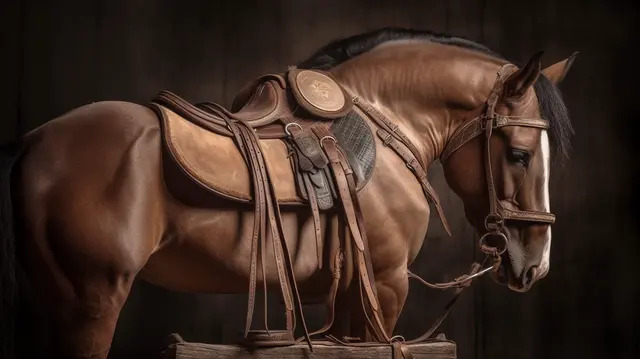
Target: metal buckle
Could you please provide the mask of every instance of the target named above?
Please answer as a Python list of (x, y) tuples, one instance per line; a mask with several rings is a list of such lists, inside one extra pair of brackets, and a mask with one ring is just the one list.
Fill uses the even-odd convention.
[(387, 135), (383, 140), (383, 145), (386, 147), (388, 147), (391, 142), (392, 139), (393, 141), (393, 136), (391, 134), (387, 134)]
[(332, 136), (329, 135), (322, 137), (319, 142), (321, 147), (324, 148), (323, 142), (325, 139), (329, 139), (333, 141), (335, 145), (336, 143), (337, 145), (337, 140)]
[(485, 228), (488, 231), (493, 232), (497, 232), (503, 227), (504, 223), (504, 217), (499, 214), (488, 214), (485, 218), (484, 222)]
[(489, 123), (490, 122), (493, 128), (494, 123), (495, 115), (495, 114), (491, 116), (482, 115), (482, 116), (480, 119), (480, 129), (484, 131), (485, 129), (486, 131), (487, 123)]
[(297, 123), (293, 122), (286, 124), (285, 126), (285, 131), (287, 134), (287, 135), (291, 137), (292, 135), (290, 131), (289, 130), (289, 126), (294, 125), (298, 127), (301, 131), (303, 130), (302, 126)]
[(508, 118), (505, 116), (497, 114), (494, 114), (493, 127), (496, 128), (502, 127), (508, 124)]
[(414, 158), (412, 158), (411, 161), (407, 162), (406, 165), (410, 170), (415, 172), (415, 168), (416, 169), (414, 165), (412, 164), (418, 161)]

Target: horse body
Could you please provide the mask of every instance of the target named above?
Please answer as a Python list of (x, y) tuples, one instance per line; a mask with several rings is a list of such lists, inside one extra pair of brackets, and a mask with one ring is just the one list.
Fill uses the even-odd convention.
[[(136, 275), (150, 282), (173, 290), (210, 293), (232, 293), (247, 292), (250, 242), (253, 213), (250, 208), (219, 199), (205, 205), (185, 203), (168, 189), (161, 175), (162, 153), (159, 122), (155, 114), (146, 107), (123, 102), (101, 102), (81, 107), (45, 124), (24, 137), (22, 144), (26, 150), (14, 171), (16, 214), (23, 224), (19, 230), (24, 238), (23, 263), (35, 287), (42, 289), (44, 304), (55, 313), (56, 332), (69, 339), (59, 342), (60, 346), (76, 348), (79, 352), (100, 354), (109, 346), (118, 315)], [(380, 296), (397, 296), (398, 284), (406, 286), (406, 265), (417, 253), (426, 234), (429, 208), (419, 186), (408, 170), (396, 171), (404, 165), (395, 155), (380, 151), (374, 177), (361, 193), (361, 203), (366, 212), (365, 222)], [(312, 233), (313, 227), (310, 210), (294, 207), (282, 207), (282, 214), (286, 238), (292, 255), (296, 278), (300, 283), (302, 295), (317, 296), (327, 292), (330, 282), (330, 273), (318, 270), (315, 252)], [(393, 301), (393, 310), (385, 310), (385, 323), (392, 329), (406, 296), (406, 287), (403, 294)], [(337, 214), (325, 214), (322, 219), (324, 236), (338, 236)], [(267, 276), (270, 287), (279, 285), (275, 267), (268, 259)], [(80, 341), (83, 337), (88, 339), (84, 347)], [(267, 256), (272, 257), (274, 252), (268, 249)], [(87, 330), (96, 334), (87, 337)]]
[[(28, 133), (22, 140), (23, 153), (15, 167), (12, 181), (16, 223), (20, 243), (19, 258), (41, 301), (49, 309), (57, 353), (66, 356), (106, 358), (120, 310), (136, 276), (169, 289), (192, 292), (223, 293), (246, 292), (248, 285), (253, 211), (249, 206), (218, 198), (178, 176), (163, 152), (160, 124), (155, 113), (147, 107), (123, 102), (100, 102), (78, 108)], [(421, 151), (425, 164), (436, 160), (452, 134), (485, 101), (502, 61), (473, 51), (449, 46), (422, 43), (385, 46), (346, 62), (332, 71), (337, 80), (353, 94), (365, 99), (402, 128)], [(385, 329), (391, 334), (406, 298), (408, 289), (407, 267), (417, 255), (426, 235), (430, 209), (414, 176), (396, 154), (377, 140), (377, 160), (373, 178), (359, 194)], [(326, 294), (332, 277), (326, 264), (319, 270), (314, 248), (312, 212), (305, 207), (281, 206), (283, 226), (293, 261), (294, 272), (304, 297)], [(335, 211), (321, 215), (326, 246), (340, 229)], [(278, 286), (278, 279), (269, 238), (267, 244), (266, 278), (270, 287)], [(463, 184), (464, 179), (452, 179), (448, 182), (463, 193), (476, 183)]]

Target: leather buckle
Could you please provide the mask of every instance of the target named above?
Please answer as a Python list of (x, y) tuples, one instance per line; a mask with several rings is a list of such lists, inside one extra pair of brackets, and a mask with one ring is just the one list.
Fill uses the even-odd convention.
[(489, 123), (491, 123), (493, 128), (493, 126), (495, 115), (490, 116), (484, 115), (483, 115), (480, 120), (480, 125), (479, 125), (481, 130), (486, 130), (488, 122)]
[(301, 131), (303, 130), (302, 126), (297, 123), (293, 122), (292, 122), (285, 125), (285, 131), (287, 135), (291, 137), (292, 135), (292, 134), (289, 130), (289, 126), (291, 126), (293, 125), (298, 127)]
[(411, 161), (407, 162), (406, 165), (411, 171), (415, 172), (416, 168), (414, 164), (415, 163), (418, 161), (414, 158), (412, 158)]

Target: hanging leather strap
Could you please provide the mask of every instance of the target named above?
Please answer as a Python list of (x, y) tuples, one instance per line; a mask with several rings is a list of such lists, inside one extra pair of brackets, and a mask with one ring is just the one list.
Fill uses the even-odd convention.
[(327, 312), (325, 315), (325, 321), (324, 326), (308, 335), (313, 336), (326, 333), (332, 326), (335, 318), (335, 302), (341, 276), (343, 258), (343, 254), (341, 250), (337, 248), (331, 268), (332, 270), (332, 283), (329, 292), (327, 296), (325, 305), (327, 308)]
[(313, 129), (320, 139), (321, 145), (328, 158), (338, 190), (348, 228), (350, 229), (350, 234), (356, 248), (354, 252), (356, 264), (358, 271), (358, 279), (361, 291), (361, 299), (363, 303), (363, 308), (370, 330), (378, 342), (389, 342), (381, 317), (380, 308), (378, 301), (367, 247), (365, 247), (366, 233), (363, 229), (360, 218), (358, 217), (359, 211), (355, 183), (353, 179), (353, 174), (348, 167), (348, 162), (340, 157), (340, 153), (335, 140), (327, 129), (321, 126), (315, 126)]
[(317, 265), (318, 269), (322, 269), (323, 265), (322, 248), (322, 243), (323, 241), (320, 214), (314, 187), (311, 182), (311, 181), (307, 175), (303, 175), (303, 179), (308, 196), (309, 200), (309, 204), (311, 209), (314, 226), (314, 234), (316, 245), (317, 260), (318, 264)]

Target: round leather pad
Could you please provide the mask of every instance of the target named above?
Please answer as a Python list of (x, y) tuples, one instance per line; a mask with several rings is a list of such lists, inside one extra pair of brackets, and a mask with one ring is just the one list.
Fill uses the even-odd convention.
[(326, 75), (316, 71), (303, 70), (297, 73), (295, 80), (301, 95), (311, 105), (323, 111), (334, 112), (341, 110), (345, 105), (345, 98), (342, 90), (336, 82)]

